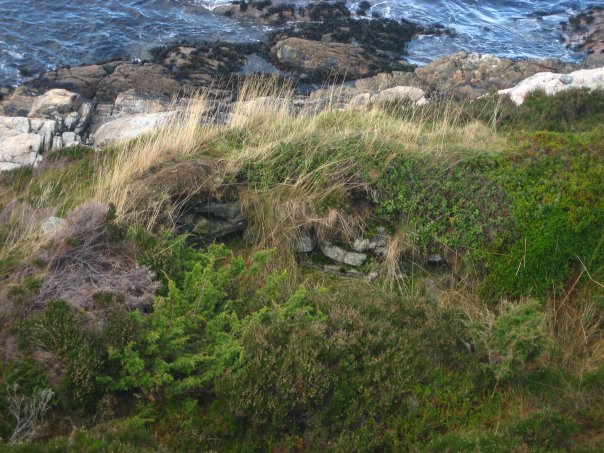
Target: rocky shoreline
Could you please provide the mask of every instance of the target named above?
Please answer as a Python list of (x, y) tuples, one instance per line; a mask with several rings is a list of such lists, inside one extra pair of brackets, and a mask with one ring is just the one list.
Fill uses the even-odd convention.
[[(523, 90), (540, 87), (552, 92), (566, 87), (597, 86), (602, 77), (598, 72), (588, 74), (589, 83), (575, 82), (569, 74), (584, 68), (604, 67), (604, 9), (594, 9), (575, 17), (564, 28), (568, 45), (585, 51), (588, 55), (583, 66), (553, 60), (512, 60), (500, 57), (459, 52), (422, 67), (408, 65), (399, 49), (418, 34), (447, 34), (452, 32), (440, 26), (422, 27), (404, 20), (399, 22), (384, 18), (358, 19), (369, 11), (365, 1), (354, 14), (343, 3), (313, 4), (299, 8), (267, 2), (241, 2), (222, 7), (218, 12), (236, 18), (286, 26), (271, 34), (265, 43), (235, 44), (221, 42), (196, 44), (178, 43), (153, 51), (150, 61), (117, 61), (60, 69), (39, 76), (16, 88), (2, 88), (0, 92), (0, 171), (38, 163), (45, 153), (76, 144), (99, 145), (133, 137), (157, 128), (177, 111), (172, 99), (185, 98), (202, 89), (208, 92), (219, 115), (212, 116), (226, 120), (237, 96), (238, 88), (251, 72), (271, 73), (294, 82), (297, 88), (294, 101), (297, 107), (310, 104), (320, 110), (329, 97), (331, 107), (363, 109), (374, 103), (404, 99), (420, 104), (439, 99), (474, 99), (492, 92), (511, 89), (526, 79), (541, 73), (558, 74), (537, 80)], [(325, 86), (338, 84), (337, 97)], [(576, 80), (585, 81), (585, 73)]]

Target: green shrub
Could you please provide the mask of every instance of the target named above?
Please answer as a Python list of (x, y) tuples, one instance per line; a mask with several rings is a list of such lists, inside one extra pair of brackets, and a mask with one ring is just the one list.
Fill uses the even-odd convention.
[[(104, 373), (107, 365), (108, 349), (114, 347), (120, 347), (127, 342), (132, 340), (138, 333), (120, 298), (114, 295), (101, 293), (94, 296), (95, 302), (101, 312), (96, 315), (102, 318), (94, 320), (76, 312), (67, 302), (60, 300), (49, 302), (42, 312), (28, 320), (24, 325), (20, 336), (22, 345), (26, 351), (44, 351), (52, 354), (58, 361), (61, 379), (61, 387), (58, 393), (59, 400), (64, 407), (87, 411), (94, 411), (98, 400), (102, 395), (104, 390), (97, 378)], [(96, 322), (101, 324), (92, 329), (90, 325)]]
[[(211, 246), (206, 253), (196, 252), (184, 266), (188, 268), (180, 285), (169, 279), (167, 295), (156, 299), (152, 313), (145, 317), (136, 313), (135, 318), (144, 337), (138, 342), (130, 342), (123, 348), (111, 348), (110, 353), (111, 360), (119, 371), (117, 376), (106, 376), (102, 379), (115, 391), (138, 390), (151, 397), (156, 394), (170, 398), (194, 391), (205, 391), (211, 388), (215, 378), (229, 366), (233, 366), (241, 360), (242, 350), (238, 338), (253, 304), (245, 296), (253, 297), (254, 292), (247, 293), (242, 282), (259, 271), (266, 259), (266, 254), (257, 254), (253, 262), (247, 266), (243, 259), (234, 257), (224, 246)], [(264, 285), (257, 291), (261, 292), (268, 287)]]
[(486, 320), (481, 324), (474, 324), (474, 343), (488, 358), (488, 366), (494, 374), (497, 380), (505, 380), (514, 378), (523, 371), (527, 364), (539, 356), (545, 349), (547, 344), (545, 333), (545, 316), (541, 310), (541, 304), (534, 300), (518, 304), (507, 304), (496, 318)]

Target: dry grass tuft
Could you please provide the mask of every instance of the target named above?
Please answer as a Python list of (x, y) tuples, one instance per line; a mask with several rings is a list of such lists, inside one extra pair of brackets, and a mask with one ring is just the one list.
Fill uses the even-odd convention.
[(107, 207), (97, 202), (89, 202), (78, 207), (68, 214), (66, 224), (55, 235), (48, 262), (48, 272), (36, 299), (42, 307), (49, 300), (64, 299), (77, 309), (82, 309), (89, 313), (98, 311), (94, 298), (95, 294), (106, 293), (118, 295), (123, 298), (125, 306), (131, 309), (141, 308), (150, 305), (157, 286), (154, 273), (136, 263), (133, 247), (130, 244), (112, 241)]

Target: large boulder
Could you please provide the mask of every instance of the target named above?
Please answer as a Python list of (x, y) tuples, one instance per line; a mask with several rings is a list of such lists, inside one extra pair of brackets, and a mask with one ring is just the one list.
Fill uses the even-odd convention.
[(79, 94), (63, 89), (51, 89), (42, 95), (35, 98), (30, 112), (30, 116), (43, 115), (49, 115), (56, 112), (60, 114), (66, 114), (78, 109), (82, 103)]
[(560, 74), (548, 72), (539, 73), (524, 80), (512, 88), (498, 91), (502, 95), (508, 95), (517, 105), (521, 105), (529, 94), (537, 90), (541, 90), (549, 95), (553, 95), (562, 91), (580, 88), (593, 89), (604, 88), (604, 67), (601, 68), (580, 70), (567, 74)]
[(173, 111), (145, 114), (139, 114), (130, 116), (118, 117), (100, 126), (93, 135), (93, 140), (97, 145), (106, 144), (110, 144), (129, 140), (150, 132), (158, 130), (165, 126), (177, 113)]
[(331, 76), (340, 78), (344, 77), (354, 79), (369, 75), (372, 58), (366, 56), (360, 47), (350, 44), (316, 41), (298, 38), (288, 38), (276, 43), (272, 50), (279, 63), (287, 69), (305, 73), (311, 78), (322, 78)]

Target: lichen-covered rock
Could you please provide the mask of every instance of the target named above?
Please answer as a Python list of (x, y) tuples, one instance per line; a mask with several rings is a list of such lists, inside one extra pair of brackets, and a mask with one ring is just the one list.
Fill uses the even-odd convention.
[(362, 111), (366, 110), (370, 107), (371, 103), (371, 93), (362, 93), (357, 95), (356, 95), (348, 102), (347, 107), (348, 109)]
[(66, 114), (78, 109), (81, 103), (81, 99), (79, 94), (63, 89), (52, 89), (41, 95), (35, 98), (30, 112), (30, 116), (43, 115), (49, 115), (55, 112), (62, 114)]
[(491, 55), (462, 52), (458, 52), (437, 60), (426, 66), (417, 68), (414, 73), (406, 75), (399, 74), (398, 78), (401, 85), (417, 86), (428, 91), (434, 91), (445, 96), (452, 96), (458, 99), (467, 99), (476, 98), (491, 91), (509, 88), (526, 78), (541, 72), (548, 71), (564, 73), (572, 71), (575, 67), (571, 64), (553, 60), (512, 60)]
[(354, 79), (369, 75), (372, 58), (364, 55), (363, 49), (355, 45), (330, 42), (315, 41), (298, 38), (288, 38), (276, 43), (272, 49), (274, 54), (281, 65), (288, 69), (306, 73), (313, 78), (336, 77), (343, 77)]
[(194, 209), (195, 212), (201, 214), (220, 218), (227, 221), (232, 224), (236, 224), (242, 221), (243, 219), (239, 202), (235, 201), (236, 202), (224, 203), (210, 203), (201, 205), (197, 205)]
[(174, 79), (172, 75), (164, 66), (152, 63), (139, 64), (123, 63), (116, 67), (112, 73), (101, 79), (96, 92), (95, 99), (99, 100), (114, 101), (119, 94), (131, 89), (148, 94), (158, 94), (168, 96), (173, 96), (179, 91), (179, 83)]
[(170, 104), (170, 98), (164, 95), (149, 93), (143, 93), (133, 89), (131, 89), (117, 95), (114, 105), (114, 114), (124, 114), (131, 115), (145, 113), (154, 113), (167, 110)]

